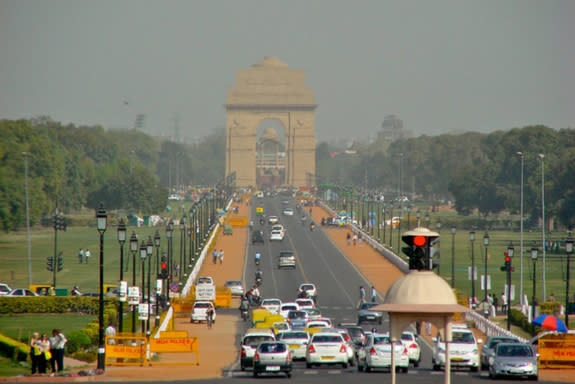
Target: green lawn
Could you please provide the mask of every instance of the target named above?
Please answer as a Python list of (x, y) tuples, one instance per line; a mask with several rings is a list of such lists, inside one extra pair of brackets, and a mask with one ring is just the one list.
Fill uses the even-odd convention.
[(9, 377), (30, 374), (30, 368), (28, 363), (13, 362), (13, 361), (7, 358), (0, 356), (0, 377)]
[(45, 333), (50, 336), (52, 329), (61, 329), (66, 334), (75, 331), (82, 330), (89, 323), (95, 319), (96, 315), (74, 314), (16, 314), (12, 315), (0, 315), (0, 327), (1, 333), (11, 338), (18, 340), (28, 340), (32, 332)]

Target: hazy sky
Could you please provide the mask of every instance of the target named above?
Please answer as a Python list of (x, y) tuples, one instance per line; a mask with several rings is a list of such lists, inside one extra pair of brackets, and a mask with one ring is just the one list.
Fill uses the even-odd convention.
[(88, 0), (60, 1), (0, 0), (0, 119), (15, 119), (46, 115), (64, 123), (99, 125), (106, 127), (133, 127), (136, 113), (146, 114), (146, 132), (169, 134), (173, 129), (173, 115), (179, 114), (182, 135), (198, 138), (225, 124), (225, 102), (228, 88), (234, 85), (236, 69), (246, 69), (268, 56), (276, 56), (292, 68), (306, 70), (306, 85), (313, 88), (316, 102), (316, 135), (319, 140), (375, 136), (386, 114), (397, 114), (414, 133), (433, 134), (458, 131), (488, 131), (540, 123), (555, 128), (575, 127), (575, 1), (532, 0), (455, 1), (333, 1), (268, 1), (212, 0), (200, 1)]

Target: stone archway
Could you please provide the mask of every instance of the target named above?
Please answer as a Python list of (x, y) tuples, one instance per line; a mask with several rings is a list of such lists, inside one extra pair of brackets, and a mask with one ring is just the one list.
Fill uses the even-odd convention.
[(229, 89), (225, 107), (227, 112), (226, 131), (226, 176), (235, 172), (236, 186), (256, 186), (256, 146), (257, 128), (265, 120), (278, 120), (285, 130), (285, 184), (295, 187), (311, 187), (315, 185), (315, 149), (314, 112), (317, 106), (314, 102), (313, 90), (305, 85), (305, 74), (303, 70), (293, 70), (275, 57), (267, 57), (249, 69), (236, 70), (236, 85)]

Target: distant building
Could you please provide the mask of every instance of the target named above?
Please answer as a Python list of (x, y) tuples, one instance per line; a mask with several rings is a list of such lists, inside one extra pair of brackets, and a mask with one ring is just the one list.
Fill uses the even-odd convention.
[(380, 132), (378, 132), (378, 139), (387, 141), (392, 142), (397, 140), (406, 138), (410, 136), (404, 128), (403, 122), (400, 118), (395, 115), (386, 115), (382, 124), (382, 128)]

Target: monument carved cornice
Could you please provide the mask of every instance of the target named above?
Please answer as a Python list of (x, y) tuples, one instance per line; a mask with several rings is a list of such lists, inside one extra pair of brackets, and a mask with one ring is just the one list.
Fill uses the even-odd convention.
[(227, 111), (237, 110), (256, 111), (274, 112), (295, 111), (313, 111), (317, 108), (317, 104), (223, 104)]

